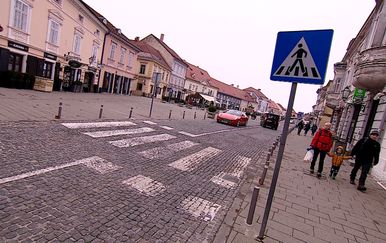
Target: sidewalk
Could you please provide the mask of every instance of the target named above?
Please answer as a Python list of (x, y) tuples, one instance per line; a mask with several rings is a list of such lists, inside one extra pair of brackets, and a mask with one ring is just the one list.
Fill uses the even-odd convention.
[[(151, 98), (103, 93), (99, 94), (91, 93), (53, 92), (49, 93), (31, 90), (27, 90), (0, 88), (0, 121), (39, 121), (54, 120), (56, 115), (58, 115), (59, 103), (62, 102), (61, 120), (81, 120), (98, 119), (101, 107), (103, 104), (102, 119), (125, 119), (129, 118), (131, 108), (133, 108), (132, 113), (132, 119), (143, 119), (149, 117), (151, 102)], [(194, 108), (190, 109), (175, 104), (163, 103), (158, 99), (154, 99), (152, 114), (152, 119), (169, 119), (170, 110), (172, 110), (171, 119), (183, 119), (183, 113), (185, 110), (185, 115), (184, 119), (190, 120), (194, 119), (194, 115), (196, 112), (196, 119), (204, 119), (205, 114), (204, 110)]]
[[(324, 175), (320, 180), (314, 175), (309, 174), (309, 163), (304, 162), (303, 158), (307, 148), (311, 141), (311, 136), (299, 136), (293, 132), (288, 135), (282, 163), (268, 222), (264, 242), (308, 242), (317, 243), (334, 242), (338, 243), (355, 242), (386, 242), (386, 191), (369, 175), (366, 183), (367, 191), (363, 193), (357, 190), (355, 186), (349, 183), (349, 174), (352, 168), (347, 161), (342, 166), (335, 181)], [(229, 210), (225, 219), (216, 237), (214, 242), (257, 242), (256, 238), (259, 233), (266, 203), (278, 149), (278, 145), (270, 162), (268, 173), (263, 186), (261, 186), (253, 222), (250, 226), (246, 224), (246, 220), (254, 186), (258, 186), (258, 180), (260, 176), (265, 160), (258, 163), (257, 173), (251, 171), (232, 206)], [(331, 159), (326, 156), (324, 174), (329, 173)]]

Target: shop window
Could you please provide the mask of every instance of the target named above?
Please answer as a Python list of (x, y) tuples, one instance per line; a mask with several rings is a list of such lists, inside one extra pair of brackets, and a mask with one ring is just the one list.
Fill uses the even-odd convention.
[(14, 53), (10, 53), (9, 55), (8, 64), (8, 70), (10, 71), (21, 72), (22, 66), (23, 55), (18, 54)]
[(143, 84), (141, 83), (137, 83), (137, 86), (136, 90), (138, 90), (142, 91)]
[(13, 27), (22, 31), (27, 32), (28, 28), (29, 21), (30, 7), (24, 2), (20, 0), (14, 0), (13, 5), (12, 17), (12, 21), (11, 22)]
[(43, 71), (43, 77), (50, 79), (51, 79), (53, 67), (53, 63), (49, 62), (44, 61), (46, 62), (44, 62)]

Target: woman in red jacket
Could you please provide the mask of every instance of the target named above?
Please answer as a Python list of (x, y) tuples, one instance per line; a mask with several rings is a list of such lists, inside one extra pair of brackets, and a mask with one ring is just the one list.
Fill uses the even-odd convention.
[(314, 150), (314, 155), (311, 164), (310, 169), (310, 173), (313, 174), (316, 161), (319, 154), (320, 154), (318, 169), (317, 173), (317, 177), (320, 178), (322, 174), (324, 162), (327, 152), (329, 152), (332, 146), (333, 142), (332, 134), (330, 130), (331, 126), (331, 123), (326, 122), (328, 123), (325, 123), (323, 128), (318, 130), (312, 140), (311, 145), (311, 146)]

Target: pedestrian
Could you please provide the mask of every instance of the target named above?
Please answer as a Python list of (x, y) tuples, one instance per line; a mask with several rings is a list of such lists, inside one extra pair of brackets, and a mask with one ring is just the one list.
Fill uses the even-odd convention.
[(332, 158), (332, 163), (329, 176), (332, 177), (333, 180), (335, 180), (337, 174), (338, 174), (340, 167), (343, 162), (343, 160), (351, 159), (353, 157), (349, 156), (345, 156), (344, 154), (345, 154), (344, 148), (342, 146), (338, 146), (335, 150), (335, 153), (327, 153), (328, 156)]
[(304, 125), (304, 123), (303, 119), (299, 121), (297, 125), (298, 130), (297, 135), (300, 135), (300, 133), (303, 129)]
[(327, 152), (329, 152), (332, 146), (333, 141), (332, 136), (332, 134), (330, 130), (332, 124), (328, 122), (324, 124), (323, 128), (318, 130), (312, 140), (310, 145), (314, 150), (314, 155), (311, 164), (310, 169), (310, 173), (313, 174), (316, 161), (318, 157), (320, 154), (319, 161), (317, 175), (318, 178), (321, 178), (322, 173), (324, 164), (324, 160), (326, 156)]
[(358, 171), (361, 167), (361, 174), (359, 179), (359, 183), (357, 189), (362, 192), (366, 191), (365, 182), (368, 173), (373, 164), (375, 165), (379, 162), (380, 144), (377, 140), (379, 137), (379, 130), (372, 130), (369, 136), (361, 139), (355, 144), (351, 152), (351, 156), (355, 156), (355, 164), (351, 172), (350, 177), (350, 183), (355, 185), (355, 178)]
[(306, 121), (304, 128), (304, 136), (306, 136), (311, 127), (311, 125), (309, 121)]
[(311, 135), (314, 136), (316, 131), (317, 131), (317, 127), (318, 128), (316, 124), (314, 123), (311, 128)]

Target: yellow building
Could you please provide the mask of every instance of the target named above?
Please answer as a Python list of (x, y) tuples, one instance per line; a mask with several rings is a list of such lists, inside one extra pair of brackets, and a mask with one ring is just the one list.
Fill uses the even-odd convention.
[(104, 24), (88, 10), (82, 1), (76, 0), (72, 1), (56, 0), (37, 1), (29, 0), (2, 0), (0, 11), (0, 23), (6, 23), (0, 35), (0, 72), (24, 73), (44, 79), (54, 81), (54, 90), (83, 91), (94, 91), (97, 84), (98, 77), (98, 63), (100, 63), (104, 36), (107, 30)]

